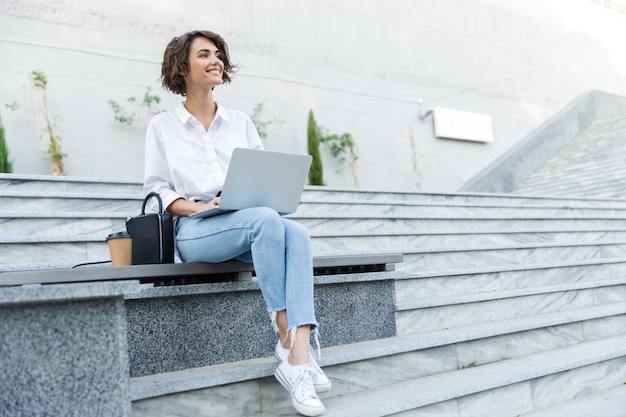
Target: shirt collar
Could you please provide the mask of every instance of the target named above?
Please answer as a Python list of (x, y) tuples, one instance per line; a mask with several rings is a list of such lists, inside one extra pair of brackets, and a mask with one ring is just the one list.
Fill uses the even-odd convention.
[[(174, 111), (180, 120), (183, 124), (187, 123), (193, 116), (186, 108), (184, 105), (184, 102), (180, 102), (178, 106), (174, 110)], [(227, 110), (223, 106), (216, 102), (217, 108), (216, 114), (216, 118), (220, 117), (226, 121), (230, 120)]]
[(184, 103), (185, 102), (180, 102), (178, 106), (174, 109), (175, 114), (177, 115), (181, 122), (181, 123), (185, 124), (191, 117), (193, 117), (191, 113), (185, 108)]
[(226, 109), (218, 103), (216, 102), (217, 107), (216, 118), (219, 117), (220, 117), (226, 121), (228, 121), (230, 120), (229, 115)]

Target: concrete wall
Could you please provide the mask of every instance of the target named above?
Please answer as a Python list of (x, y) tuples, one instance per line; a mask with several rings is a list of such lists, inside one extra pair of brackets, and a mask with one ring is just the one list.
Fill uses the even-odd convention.
[[(267, 126), (266, 148), (306, 153), (306, 126), (308, 109), (313, 109), (319, 122), (334, 133), (351, 132), (358, 146), (357, 176), (361, 187), (373, 188), (454, 191), (548, 118), (584, 92), (593, 89), (626, 95), (626, 56), (619, 41), (626, 36), (626, 5), (623, 1), (577, 0), (392, 0), (382, 3), (369, 0), (314, 1), (294, 0), (182, 0), (162, 1), (132, 0), (100, 2), (69, 0), (1, 0), (0, 7), (0, 108), (16, 173), (47, 173), (46, 142), (39, 93), (30, 86), (28, 74), (35, 69), (47, 74), (49, 110), (56, 118), (56, 132), (61, 136), (67, 175), (141, 178), (143, 167), (143, 135), (147, 117), (140, 118), (130, 127), (115, 122), (107, 101), (115, 100), (123, 104), (129, 96), (141, 97), (148, 86), (163, 99), (161, 108), (170, 109), (180, 98), (161, 91), (158, 80), (163, 47), (172, 37), (190, 29), (206, 28), (220, 33), (228, 40), (234, 60), (242, 67), (232, 84), (216, 89), (218, 102), (251, 113), (258, 102), (265, 106), (258, 119), (273, 122)], [(437, 106), (492, 114), (495, 142), (484, 144), (434, 138), (431, 119), (420, 120), (418, 115)], [(353, 186), (349, 167), (339, 168), (327, 151), (323, 153), (327, 185)], [(19, 108), (13, 112), (4, 105), (18, 102)]]

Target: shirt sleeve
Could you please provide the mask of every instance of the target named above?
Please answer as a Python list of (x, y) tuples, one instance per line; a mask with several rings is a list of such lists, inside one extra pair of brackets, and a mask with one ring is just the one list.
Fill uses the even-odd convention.
[[(173, 201), (183, 197), (174, 191), (173, 183), (170, 172), (168, 160), (164, 143), (161, 136), (157, 121), (153, 118), (149, 124), (146, 132), (145, 145), (144, 196), (151, 192), (159, 193), (165, 210)], [(151, 199), (148, 204), (152, 210), (158, 209), (158, 204), (155, 199)]]

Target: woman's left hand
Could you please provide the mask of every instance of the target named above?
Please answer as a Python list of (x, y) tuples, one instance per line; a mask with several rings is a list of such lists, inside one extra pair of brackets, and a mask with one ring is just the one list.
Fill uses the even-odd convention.
[(187, 216), (198, 212), (203, 211), (210, 207), (216, 206), (219, 201), (219, 197), (216, 197), (208, 203), (204, 203), (191, 201), (186, 200), (182, 198), (177, 199), (168, 206), (167, 211), (169, 213), (182, 216)]

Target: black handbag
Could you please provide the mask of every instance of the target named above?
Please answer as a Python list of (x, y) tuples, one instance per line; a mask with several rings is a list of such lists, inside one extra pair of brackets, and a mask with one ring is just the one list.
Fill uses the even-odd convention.
[[(169, 214), (164, 212), (162, 200), (158, 194), (154, 192), (150, 192), (145, 198), (142, 206), (141, 215), (126, 218), (126, 227), (128, 232), (132, 238), (132, 265), (153, 264), (174, 263), (174, 234), (173, 217)], [(157, 199), (159, 207), (159, 213), (145, 213), (145, 209), (147, 201), (153, 197)]]

